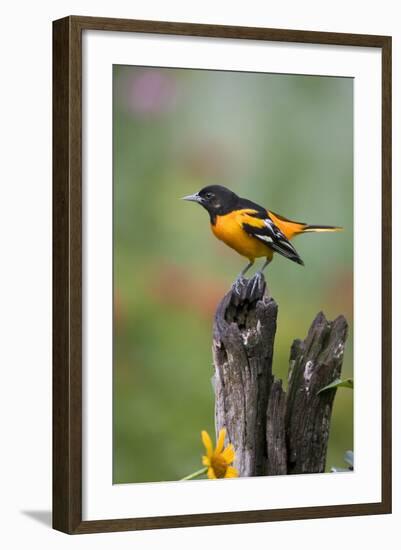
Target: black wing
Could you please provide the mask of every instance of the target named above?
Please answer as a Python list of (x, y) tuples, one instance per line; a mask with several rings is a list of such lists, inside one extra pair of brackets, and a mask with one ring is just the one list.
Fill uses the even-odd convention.
[[(246, 223), (243, 224), (243, 229), (250, 235), (265, 243), (268, 246), (274, 251), (295, 262), (301, 265), (304, 265), (304, 263), (295, 249), (288, 239), (285, 236), (282, 232), (267, 215), (263, 220), (263, 226), (259, 227)], [(259, 213), (254, 216), (260, 218)]]

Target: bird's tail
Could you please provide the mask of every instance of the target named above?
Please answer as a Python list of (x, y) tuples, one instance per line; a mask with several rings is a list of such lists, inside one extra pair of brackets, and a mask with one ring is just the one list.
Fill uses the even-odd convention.
[(335, 226), (317, 225), (305, 225), (302, 229), (301, 233), (310, 232), (336, 232), (344, 230), (342, 229), (344, 228)]

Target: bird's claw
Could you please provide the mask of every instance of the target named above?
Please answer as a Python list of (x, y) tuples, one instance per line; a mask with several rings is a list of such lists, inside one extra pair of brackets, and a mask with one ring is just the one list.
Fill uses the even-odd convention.
[(232, 286), (232, 290), (239, 296), (241, 296), (243, 290), (246, 283), (246, 280), (241, 274), (234, 282)]
[(254, 276), (252, 281), (252, 285), (250, 293), (251, 298), (255, 295), (259, 298), (259, 297), (263, 296), (266, 284), (265, 281), (263, 274), (261, 271), (257, 271)]
[(246, 300), (251, 302), (258, 300), (262, 298), (264, 294), (266, 286), (265, 280), (262, 272), (257, 272), (252, 279), (248, 280), (243, 277), (244, 276), (239, 276), (234, 282), (232, 286), (232, 290), (235, 295), (241, 300)]

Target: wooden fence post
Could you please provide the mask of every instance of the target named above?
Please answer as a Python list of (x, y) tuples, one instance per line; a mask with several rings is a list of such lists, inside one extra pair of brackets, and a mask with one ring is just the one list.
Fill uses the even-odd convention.
[(295, 340), (291, 348), (288, 390), (284, 391), (281, 380), (275, 379), (272, 372), (274, 339), (276, 331), (278, 307), (274, 299), (265, 294), (266, 284), (264, 278), (259, 276), (250, 280), (242, 279), (240, 289), (230, 291), (219, 304), (215, 316), (213, 338), (215, 405), (216, 430), (227, 428), (227, 440), (233, 444), (236, 452), (235, 464), (241, 477), (248, 476), (324, 472), (325, 466), (332, 408), (336, 388), (318, 393), (323, 387), (340, 377), (347, 331), (347, 322), (342, 315), (330, 323), (321, 312), (316, 316), (304, 341)]

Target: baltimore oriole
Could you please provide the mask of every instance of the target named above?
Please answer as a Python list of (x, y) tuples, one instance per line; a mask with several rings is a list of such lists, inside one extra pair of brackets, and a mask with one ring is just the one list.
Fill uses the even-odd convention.
[(303, 266), (304, 263), (290, 241), (296, 235), (313, 232), (331, 232), (342, 231), (341, 227), (321, 225), (312, 225), (287, 219), (249, 200), (238, 196), (230, 190), (222, 186), (212, 185), (203, 188), (197, 193), (184, 197), (182, 199), (196, 202), (203, 206), (209, 213), (212, 231), (216, 237), (235, 250), (241, 255), (248, 258), (249, 262), (239, 275), (238, 278), (242, 277), (254, 263), (256, 258), (265, 257), (265, 262), (258, 272), (260, 275), (272, 259), (274, 251)]

